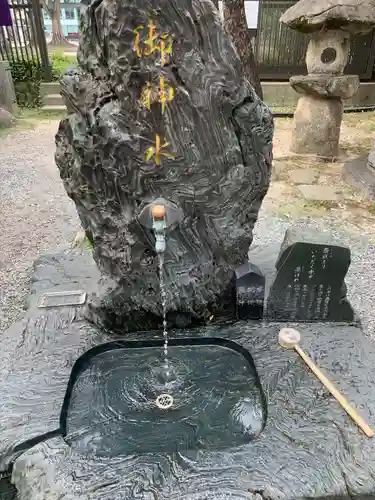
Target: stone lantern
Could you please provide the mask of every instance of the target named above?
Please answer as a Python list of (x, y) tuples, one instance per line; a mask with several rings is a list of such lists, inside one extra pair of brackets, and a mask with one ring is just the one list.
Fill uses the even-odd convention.
[(307, 76), (293, 76), (290, 80), (291, 86), (302, 95), (299, 99), (294, 115), (291, 150), (299, 154), (314, 154), (328, 158), (338, 156), (340, 132), (343, 111), (343, 99), (347, 99), (355, 95), (359, 88), (359, 79), (357, 75), (343, 75), (344, 70), (349, 60), (351, 35), (368, 33), (375, 25), (375, 0), (300, 0), (280, 17), (280, 21), (292, 28), (311, 35), (306, 55)]

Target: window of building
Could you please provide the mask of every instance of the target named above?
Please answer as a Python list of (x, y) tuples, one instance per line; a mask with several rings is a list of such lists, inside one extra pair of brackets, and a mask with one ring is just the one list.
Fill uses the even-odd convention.
[(68, 20), (74, 20), (75, 18), (75, 14), (74, 9), (65, 9), (65, 18)]

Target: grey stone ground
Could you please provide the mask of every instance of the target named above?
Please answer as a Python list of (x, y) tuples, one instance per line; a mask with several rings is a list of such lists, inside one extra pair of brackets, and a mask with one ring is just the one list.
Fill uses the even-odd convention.
[[(23, 306), (28, 287), (31, 265), (40, 253), (53, 252), (71, 242), (79, 228), (79, 224), (73, 204), (66, 195), (62, 185), (53, 159), (54, 149), (54, 135), (57, 128), (57, 121), (42, 122), (37, 129), (18, 132), (0, 139), (0, 334), (24, 314)], [(335, 217), (331, 216), (315, 220), (307, 218), (299, 221), (298, 226), (318, 231), (328, 231), (338, 237), (339, 241), (351, 247), (353, 262), (347, 279), (349, 299), (360, 314), (367, 334), (375, 337), (375, 321), (372, 307), (375, 302), (375, 247), (367, 243), (372, 234), (348, 233)], [(293, 222), (269, 215), (266, 198), (256, 228), (253, 249), (264, 248), (272, 244), (281, 244), (286, 228)]]

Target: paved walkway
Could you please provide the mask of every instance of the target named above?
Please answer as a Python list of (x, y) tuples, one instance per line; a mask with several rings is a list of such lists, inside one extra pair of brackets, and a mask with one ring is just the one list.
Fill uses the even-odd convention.
[(42, 122), (37, 129), (14, 132), (5, 137), (0, 137), (0, 297), (0, 333), (23, 316), (23, 304), (32, 263), (39, 254), (52, 251), (71, 240), (79, 225), (74, 205), (67, 196), (60, 180), (58, 170), (54, 162), (54, 136), (57, 129), (58, 121)]

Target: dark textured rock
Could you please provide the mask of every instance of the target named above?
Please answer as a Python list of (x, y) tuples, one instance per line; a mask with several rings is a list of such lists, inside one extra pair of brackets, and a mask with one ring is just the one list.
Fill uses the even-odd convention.
[[(59, 436), (33, 447), (16, 460), (12, 478), (19, 492), (19, 500), (62, 499), (76, 500), (135, 499), (147, 500), (151, 498), (197, 500), (224, 499), (313, 500), (328, 498), (366, 500), (375, 497), (375, 440), (366, 438), (307, 368), (295, 352), (279, 347), (277, 333), (283, 325), (249, 321), (225, 326), (211, 326), (184, 332), (174, 331), (172, 337), (202, 336), (227, 338), (237, 342), (251, 353), (268, 400), (268, 422), (260, 437), (248, 444), (223, 450), (200, 451), (192, 450), (176, 454), (160, 453), (106, 458), (74, 450)], [(73, 363), (88, 349), (114, 338), (107, 336), (83, 321), (81, 308), (53, 308), (49, 310), (37, 309), (32, 305), (23, 323), (16, 325), (1, 336), (0, 390), (1, 398), (0, 427), (0, 456), (8, 447), (58, 427), (60, 411)], [(371, 426), (375, 426), (375, 349), (358, 327), (336, 324), (296, 324), (301, 333), (301, 344), (306, 352), (312, 352), (318, 364)], [(40, 258), (32, 279), (33, 303), (40, 293), (73, 288), (83, 281), (88, 292), (91, 272), (91, 283), (95, 284), (97, 273), (90, 255), (63, 254)], [(130, 335), (129, 339), (161, 339), (160, 331)], [(117, 367), (113, 364), (113, 372), (108, 370), (108, 380), (115, 375)]]
[(271, 288), (267, 306), (267, 318), (278, 321), (334, 321), (351, 323), (355, 321), (355, 316), (351, 306), (346, 297), (346, 286), (344, 280), (350, 265), (350, 248), (341, 247), (325, 236), (305, 233), (295, 230), (287, 230), (276, 264), (277, 274)]
[[(84, 229), (94, 247), (94, 258), (103, 276), (100, 289), (91, 302), (88, 312), (90, 319), (106, 328), (122, 332), (159, 326), (161, 319), (158, 275), (153, 233), (139, 224), (138, 215), (145, 206), (159, 196), (175, 203), (183, 210), (184, 219), (167, 234), (165, 273), (171, 324), (181, 313), (191, 317), (191, 323), (204, 323), (209, 316), (222, 317), (233, 307), (234, 269), (245, 261), (258, 211), (269, 184), (271, 164), (273, 125), (270, 111), (258, 98), (248, 82), (241, 77), (238, 57), (223, 28), (216, 9), (209, 0), (148, 0), (107, 2), (94, 0), (83, 8), (82, 37), (78, 54), (79, 69), (64, 76), (61, 83), (63, 96), (69, 109), (69, 117), (61, 122), (56, 140), (57, 146), (56, 160), (67, 192), (74, 201)], [(148, 56), (144, 52), (149, 18), (155, 22), (157, 35), (167, 33), (164, 42), (167, 47), (174, 43), (161, 64), (161, 54), (157, 50)], [(157, 88), (163, 76), (167, 92), (174, 88), (174, 99), (167, 102), (163, 115)], [(141, 93), (149, 81), (154, 86), (149, 110), (140, 103)], [(158, 134), (163, 145), (160, 166), (149, 148), (155, 147)], [(146, 27), (137, 31), (143, 52), (140, 58), (134, 49), (136, 31), (139, 24)], [(152, 157), (146, 161), (147, 150)], [(162, 38), (153, 41), (160, 45)]]
[(284, 12), (280, 19), (284, 23), (290, 27), (306, 33), (318, 31), (325, 29), (343, 29), (353, 34), (369, 32), (375, 25), (375, 0), (300, 0)]
[(312, 74), (312, 75), (291, 76), (290, 80), (290, 84), (293, 89), (299, 93), (313, 95), (323, 97), (348, 99), (357, 93), (359, 88), (359, 77), (356, 75), (350, 75), (336, 76)]
[(6, 477), (2, 478), (0, 474), (0, 500), (17, 500), (17, 492), (16, 488), (12, 485), (9, 477)]

